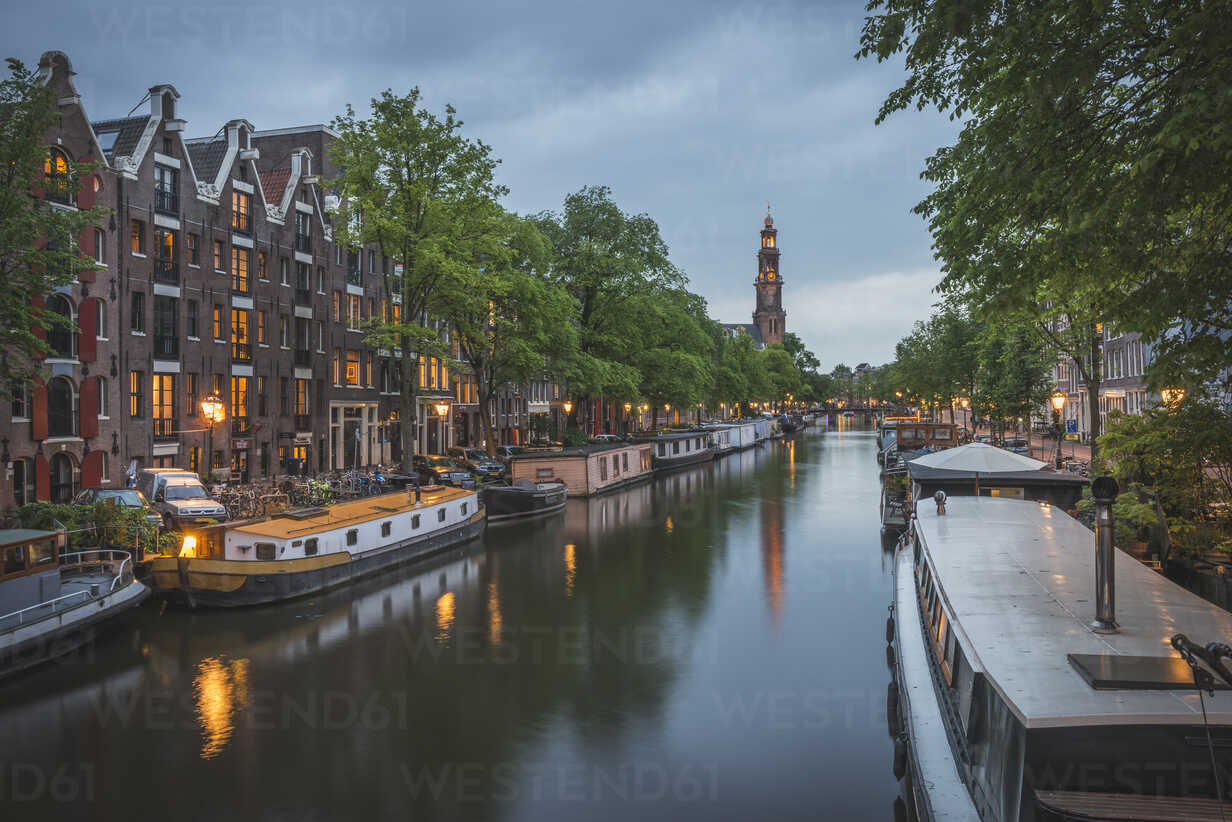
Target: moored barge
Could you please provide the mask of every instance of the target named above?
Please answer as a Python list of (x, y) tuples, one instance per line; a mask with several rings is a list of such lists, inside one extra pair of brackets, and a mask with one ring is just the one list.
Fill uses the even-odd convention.
[(657, 473), (713, 460), (716, 452), (708, 434), (703, 430), (683, 431), (661, 433), (647, 441), (653, 445), (653, 466)]
[(509, 485), (485, 485), (480, 492), (489, 522), (494, 522), (548, 515), (562, 510), (566, 507), (568, 492), (567, 486), (563, 481), (557, 480), (535, 482), (527, 479), (520, 479)]
[[(1232, 805), (1218, 798), (1216, 776), (1226, 777), (1232, 734), (1232, 692), (1224, 685), (1210, 695), (1195, 690), (1193, 670), (1171, 647), (1175, 634), (1226, 643), (1232, 635), (1232, 615), (1199, 598), (1111, 546), (1109, 521), (1098, 559), (1090, 530), (1051, 504), (1013, 499), (939, 496), (939, 503), (918, 506), (910, 540), (901, 540), (896, 558), (892, 637), (896, 664), (890, 711), (901, 724), (910, 778), (905, 792), (916, 818), (1025, 822), (1048, 820), (1213, 820), (1232, 817)], [(1117, 591), (1123, 609), (1113, 619), (1112, 591)]]
[(259, 605), (307, 595), (339, 586), (388, 567), (418, 558), (481, 536), (486, 520), (476, 491), (442, 486), (425, 486), (420, 489), (365, 498), (321, 508), (289, 512), (260, 521), (231, 524), (187, 532), (180, 556), (149, 559), (149, 580), (160, 595), (194, 606), (225, 607)]
[(643, 441), (600, 443), (549, 451), (524, 452), (513, 457), (510, 463), (511, 481), (515, 484), (523, 480), (534, 483), (560, 481), (564, 483), (570, 496), (585, 497), (604, 493), (649, 480), (653, 470), (650, 445)]

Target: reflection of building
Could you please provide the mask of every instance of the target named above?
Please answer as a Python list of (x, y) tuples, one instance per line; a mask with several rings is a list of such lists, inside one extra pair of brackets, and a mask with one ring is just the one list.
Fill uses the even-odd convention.
[(721, 324), (731, 337), (743, 333), (749, 334), (758, 348), (782, 342), (785, 331), (785, 313), (782, 303), (782, 277), (779, 262), (780, 253), (777, 244), (777, 231), (774, 227), (774, 222), (768, 210), (761, 233), (761, 245), (758, 252), (758, 272), (755, 281), (756, 302), (751, 324)]

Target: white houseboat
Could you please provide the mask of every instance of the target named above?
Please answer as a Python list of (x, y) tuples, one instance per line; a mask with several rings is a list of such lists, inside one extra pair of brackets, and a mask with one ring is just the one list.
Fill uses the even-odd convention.
[(134, 579), (131, 554), (117, 550), (87, 550), (64, 553), (65, 536), (59, 532), (20, 529), (0, 531), (0, 678), (64, 655), (93, 640), (96, 628), (139, 604), (150, 593), (147, 587)]
[(717, 457), (738, 450), (740, 446), (740, 438), (738, 426), (733, 425), (719, 424), (705, 426), (705, 430), (709, 433), (711, 444)]
[(476, 491), (442, 486), (423, 486), (417, 495), (415, 489), (274, 516), (268, 520), (225, 525), (188, 533), (180, 556), (150, 559), (150, 576), (156, 591), (187, 604), (224, 607), (262, 604), (309, 594), (338, 586), (392, 565), (421, 557), (482, 535), (486, 520)]
[(661, 433), (649, 440), (653, 448), (653, 462), (655, 471), (659, 472), (708, 461), (713, 460), (716, 452), (707, 432), (702, 429), (676, 432)]
[(901, 540), (895, 560), (895, 597), (886, 637), (894, 642), (895, 680), (889, 711), (903, 730), (895, 760), (896, 775), (911, 774), (904, 793), (916, 818), (1025, 822), (1048, 820), (1215, 820), (1232, 817), (1232, 803), (1218, 800), (1216, 774), (1226, 795), (1232, 728), (1232, 693), (1222, 681), (1212, 696), (1195, 690), (1193, 670), (1170, 646), (1178, 632), (1203, 642), (1232, 639), (1232, 615), (1188, 592), (1111, 545), (1111, 522), (1105, 519), (1097, 561), (1096, 537), (1084, 526), (1047, 502), (977, 496), (946, 498), (939, 492), (936, 504), (919, 504), (910, 539)]

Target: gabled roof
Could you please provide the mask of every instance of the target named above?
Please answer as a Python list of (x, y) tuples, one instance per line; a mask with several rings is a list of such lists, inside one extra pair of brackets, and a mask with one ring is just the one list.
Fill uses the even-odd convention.
[(761, 334), (760, 329), (756, 324), (750, 323), (721, 323), (720, 326), (733, 335), (742, 331), (750, 336), (753, 340), (755, 345), (763, 348), (764, 344)]
[(291, 178), (291, 169), (287, 167), (258, 172), (264, 195), (268, 204), (272, 206), (280, 206), (284, 193)]
[(216, 179), (228, 149), (228, 144), (225, 138), (220, 137), (185, 141), (185, 146), (190, 156), (191, 163), (195, 174), (198, 180), (207, 183), (213, 183)]
[(132, 156), (150, 120), (148, 115), (115, 119), (94, 122), (91, 124), (108, 162), (113, 162), (116, 157)]

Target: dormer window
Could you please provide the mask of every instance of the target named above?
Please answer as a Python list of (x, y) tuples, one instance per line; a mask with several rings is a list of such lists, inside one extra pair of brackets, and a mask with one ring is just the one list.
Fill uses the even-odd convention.
[(62, 150), (53, 147), (49, 151), (45, 164), (46, 197), (50, 200), (66, 204), (71, 204), (73, 200), (68, 157)]
[(251, 229), (250, 212), (251, 194), (232, 189), (232, 230), (241, 233), (250, 233)]

